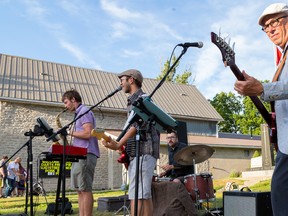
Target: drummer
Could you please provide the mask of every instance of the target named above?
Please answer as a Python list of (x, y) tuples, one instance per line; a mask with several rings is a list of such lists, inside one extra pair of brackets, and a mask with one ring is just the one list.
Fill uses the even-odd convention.
[(179, 142), (178, 139), (177, 133), (178, 132), (174, 131), (172, 132), (167, 134), (166, 141), (167, 139), (169, 158), (169, 163), (164, 165), (160, 165), (160, 167), (165, 171), (161, 173), (160, 173), (159, 177), (167, 177), (171, 178), (174, 182), (180, 182), (184, 183), (184, 176), (191, 174), (194, 174), (194, 168), (193, 164), (187, 166), (181, 165), (175, 162), (174, 159), (174, 155), (180, 150), (188, 146), (186, 143)]

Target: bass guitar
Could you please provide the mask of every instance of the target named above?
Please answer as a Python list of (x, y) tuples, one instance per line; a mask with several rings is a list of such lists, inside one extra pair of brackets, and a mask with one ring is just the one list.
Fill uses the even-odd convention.
[[(120, 150), (120, 157), (116, 160), (120, 163), (123, 163), (126, 169), (128, 170), (128, 167), (130, 162), (129, 157), (126, 151), (125, 152), (125, 148), (123, 145)], [(99, 140), (101, 140), (103, 138), (106, 142), (110, 142), (111, 140), (112, 139), (103, 132), (106, 132), (102, 129), (92, 129), (91, 134), (91, 135), (95, 137)]]
[[(219, 36), (213, 32), (211, 32), (211, 41), (219, 48), (222, 55), (222, 60), (225, 66), (229, 66), (232, 71), (238, 80), (244, 81), (245, 79), (242, 73), (237, 66), (235, 62), (235, 53), (234, 51), (226, 41)], [(252, 101), (267, 124), (270, 129), (270, 141), (273, 145), (276, 151), (278, 150), (277, 140), (276, 123), (275, 113), (273, 107), (271, 107), (273, 112), (269, 113), (263, 104), (257, 96), (249, 96)]]

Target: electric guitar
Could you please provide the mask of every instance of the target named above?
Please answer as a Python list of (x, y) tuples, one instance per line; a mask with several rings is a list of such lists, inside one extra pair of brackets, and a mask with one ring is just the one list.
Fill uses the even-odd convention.
[[(128, 170), (128, 167), (130, 162), (129, 157), (125, 150), (125, 148), (123, 145), (120, 150), (121, 152), (120, 156), (117, 160), (119, 163), (123, 163), (126, 169)], [(110, 142), (111, 140), (111, 138), (105, 134), (103, 129), (92, 129), (91, 134), (92, 136), (97, 137), (98, 140), (101, 140), (103, 138), (106, 142)]]
[[(235, 54), (234, 50), (230, 47), (230, 45), (225, 42), (226, 41), (212, 31), (211, 34), (211, 41), (220, 49), (222, 56), (222, 60), (225, 66), (229, 66), (232, 71), (238, 80), (244, 81), (245, 79), (242, 73), (237, 66), (235, 62)], [(277, 140), (276, 123), (276, 119), (275, 112), (273, 112), (269, 113), (263, 104), (257, 96), (249, 96), (252, 101), (260, 113), (270, 129), (270, 141), (273, 145), (276, 151), (278, 150)], [(272, 106), (272, 111), (274, 111), (273, 108)]]

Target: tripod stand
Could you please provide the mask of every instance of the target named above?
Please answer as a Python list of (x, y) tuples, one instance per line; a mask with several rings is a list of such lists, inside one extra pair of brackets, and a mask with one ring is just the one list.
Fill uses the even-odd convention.
[(129, 209), (126, 204), (127, 194), (127, 177), (128, 175), (127, 170), (125, 170), (122, 172), (123, 180), (123, 185), (121, 187), (124, 191), (124, 202), (122, 207), (116, 211), (113, 215), (116, 215), (123, 210), (123, 216), (126, 216), (126, 213), (127, 211), (129, 216), (130, 214)]

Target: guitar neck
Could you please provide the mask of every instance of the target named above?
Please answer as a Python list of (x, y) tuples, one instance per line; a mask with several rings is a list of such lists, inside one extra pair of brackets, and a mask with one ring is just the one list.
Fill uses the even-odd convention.
[(109, 142), (111, 141), (109, 136), (107, 136), (104, 132), (104, 130), (92, 129), (91, 134), (93, 136), (97, 137), (98, 140), (101, 140), (102, 138), (106, 141)]
[[(272, 124), (271, 116), (269, 112), (267, 110), (263, 104), (257, 96), (249, 96), (252, 101), (268, 125), (269, 126), (273, 125)], [(230, 65), (230, 68), (238, 80), (242, 81), (246, 80), (245, 79), (243, 75), (239, 69), (236, 64), (232, 64), (234, 65)]]

